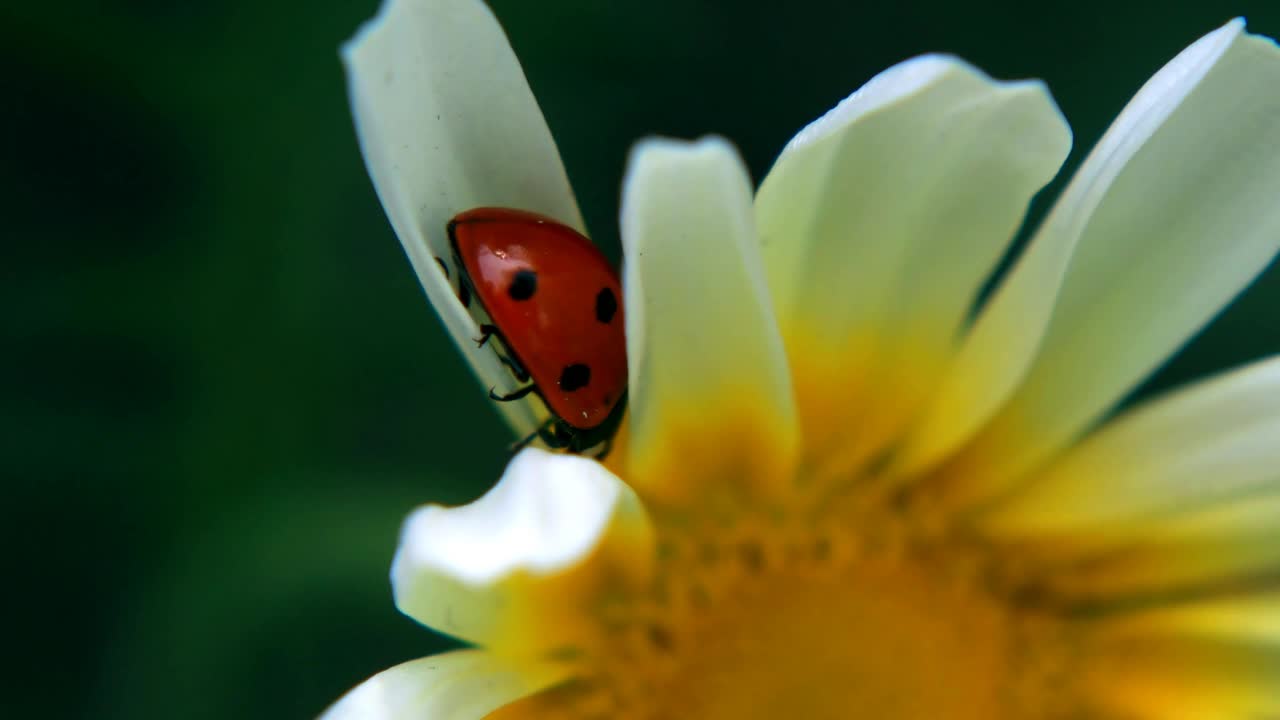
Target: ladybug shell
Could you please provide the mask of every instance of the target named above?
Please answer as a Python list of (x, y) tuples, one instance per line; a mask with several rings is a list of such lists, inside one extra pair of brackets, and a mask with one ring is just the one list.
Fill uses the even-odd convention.
[(492, 320), (513, 359), (525, 368), (550, 411), (571, 427), (584, 431), (605, 423), (626, 391), (627, 369), (624, 323), (619, 276), (603, 255), (585, 236), (562, 224), (534, 213), (502, 208), (479, 208), (457, 215), (448, 226), (455, 256), (475, 295)]

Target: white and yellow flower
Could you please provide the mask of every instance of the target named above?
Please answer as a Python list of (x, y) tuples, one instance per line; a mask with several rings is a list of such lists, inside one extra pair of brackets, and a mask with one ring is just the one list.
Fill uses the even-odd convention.
[[(1105, 419), (1121, 399), (1225, 307), (1272, 259), (1280, 242), (1280, 50), (1233, 21), (1187, 48), (1143, 87), (1089, 156), (993, 296), (972, 314), (977, 295), (1018, 228), (1030, 198), (1056, 174), (1070, 147), (1070, 132), (1045, 88), (1037, 82), (998, 82), (951, 56), (922, 56), (887, 70), (802, 132), (785, 149), (755, 194), (734, 148), (721, 140), (641, 142), (632, 154), (622, 200), (631, 414), (607, 463), (531, 449), (520, 452), (492, 492), (464, 508), (424, 507), (408, 519), (391, 575), (398, 607), (413, 618), (475, 647), (396, 666), (361, 685), (328, 711), (328, 720), (583, 718), (1191, 719), (1280, 717), (1280, 357), (1233, 371)], [(499, 25), (477, 0), (391, 0), (344, 50), (361, 144), (378, 193), (437, 311), (487, 385), (514, 382), (493, 356), (469, 341), (478, 332), (432, 258), (447, 255), (444, 225), (455, 212), (487, 204), (520, 208), (583, 224), (552, 139)], [(528, 433), (545, 413), (536, 403), (503, 405), (517, 434)]]

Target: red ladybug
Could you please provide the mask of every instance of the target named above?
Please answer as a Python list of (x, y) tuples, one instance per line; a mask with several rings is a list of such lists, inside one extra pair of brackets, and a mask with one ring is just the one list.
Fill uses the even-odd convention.
[(499, 355), (518, 381), (531, 383), (504, 397), (490, 390), (491, 399), (512, 402), (533, 392), (543, 400), (553, 417), (519, 445), (527, 444), (537, 434), (550, 447), (582, 452), (604, 444), (603, 455), (624, 414), (628, 374), (620, 280), (616, 271), (590, 240), (571, 228), (541, 215), (513, 209), (485, 207), (462, 212), (448, 223), (447, 230), (459, 273), (459, 299), (468, 307), (473, 295), (492, 322), (481, 324), (481, 346), (496, 337), (500, 343)]

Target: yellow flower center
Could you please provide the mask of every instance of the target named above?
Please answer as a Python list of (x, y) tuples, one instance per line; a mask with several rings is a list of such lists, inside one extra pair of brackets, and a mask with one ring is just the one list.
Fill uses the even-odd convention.
[(665, 718), (874, 718), (878, 720), (1027, 720), (1062, 707), (1061, 664), (1065, 656), (1061, 625), (992, 588), (980, 553), (972, 545), (914, 537), (907, 516), (883, 510), (838, 522), (737, 522), (722, 526), (661, 526), (661, 570), (651, 593), (607, 602), (596, 619), (602, 627), (598, 646), (582, 649), (580, 659), (591, 675), (496, 717), (660, 719)]

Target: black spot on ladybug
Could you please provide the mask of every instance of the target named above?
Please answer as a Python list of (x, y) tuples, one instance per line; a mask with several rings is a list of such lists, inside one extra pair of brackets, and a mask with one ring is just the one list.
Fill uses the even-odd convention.
[(536, 291), (537, 287), (537, 275), (535, 271), (528, 269), (523, 269), (516, 272), (508, 289), (508, 294), (513, 300), (520, 301), (524, 301), (532, 298)]
[(595, 308), (595, 315), (597, 320), (603, 324), (609, 324), (615, 315), (618, 308), (618, 304), (615, 295), (611, 289), (606, 287), (600, 290), (596, 297)]
[(589, 366), (579, 363), (576, 363), (565, 366), (562, 370), (558, 383), (559, 387), (563, 390), (569, 392), (575, 391), (587, 386), (590, 382), (591, 372)]

